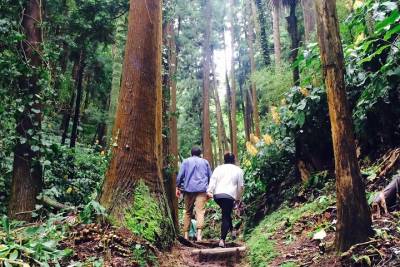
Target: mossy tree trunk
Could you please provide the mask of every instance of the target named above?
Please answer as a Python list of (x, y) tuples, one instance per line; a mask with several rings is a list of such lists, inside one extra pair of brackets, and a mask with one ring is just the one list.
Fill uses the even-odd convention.
[(316, 0), (318, 41), (320, 48), (320, 52), (327, 93), (331, 126), (335, 161), (336, 183), (337, 207), (336, 242), (335, 240), (337, 250), (341, 252), (348, 250), (351, 246), (357, 243), (366, 241), (372, 234), (370, 211), (366, 199), (365, 191), (360, 172), (356, 156), (355, 142), (354, 137), (351, 112), (348, 106), (344, 77), (345, 72), (344, 67), (344, 61), (336, 10), (336, 0)]
[(8, 209), (8, 213), (11, 218), (21, 220), (31, 220), (31, 213), (35, 208), (36, 198), (41, 191), (43, 186), (42, 175), (42, 169), (40, 162), (39, 144), (35, 143), (35, 138), (39, 138), (39, 132), (41, 128), (42, 110), (41, 98), (36, 96), (40, 95), (40, 88), (39, 79), (42, 66), (42, 59), (40, 54), (42, 43), (42, 35), (41, 26), (42, 18), (41, 1), (33, 0), (28, 0), (25, 5), (22, 22), (22, 27), (26, 38), (23, 42), (23, 50), (26, 60), (25, 64), (31, 69), (32, 75), (22, 76), (20, 82), (20, 97), (26, 99), (30, 98), (33, 104), (27, 102), (22, 113), (17, 117), (17, 126), (16, 131), (19, 137), (15, 146), (11, 190), (11, 195)]
[[(143, 181), (160, 207), (159, 211), (163, 218), (162, 229), (172, 229), (172, 223), (166, 199), (161, 170), (162, 164), (162, 113), (161, 58), (162, 30), (162, 9), (161, 0), (131, 0), (130, 5), (127, 40), (126, 44), (121, 86), (114, 128), (116, 143), (100, 196), (100, 202), (107, 210), (110, 215), (118, 222), (123, 224), (134, 200), (135, 187), (139, 181)], [(175, 232), (170, 230), (163, 233), (162, 238), (171, 240)]]
[(269, 48), (267, 30), (266, 32), (267, 27), (266, 14), (265, 16), (264, 8), (263, 4), (261, 0), (254, 0), (258, 11), (258, 17), (260, 28), (260, 41), (262, 53), (264, 61), (264, 63), (266, 66), (270, 65), (271, 61), (270, 60), (270, 53)]

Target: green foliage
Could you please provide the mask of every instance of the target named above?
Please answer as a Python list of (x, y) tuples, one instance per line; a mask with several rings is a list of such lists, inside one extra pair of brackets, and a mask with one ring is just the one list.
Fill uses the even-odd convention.
[(134, 247), (132, 248), (133, 254), (133, 259), (138, 263), (140, 267), (155, 266), (159, 266), (156, 255), (151, 251), (147, 250), (146, 248), (139, 244), (138, 244)]
[(16, 261), (27, 266), (31, 266), (31, 264), (43, 266), (50, 266), (50, 264), (59, 266), (61, 260), (69, 256), (74, 252), (70, 249), (60, 249), (60, 242), (65, 236), (66, 232), (68, 229), (68, 224), (64, 221), (65, 217), (61, 214), (51, 216), (44, 224), (36, 224), (32, 226), (25, 226), (18, 222), (11, 221), (5, 216), (2, 217), (2, 223), (0, 229), (0, 259), (5, 262), (5, 266), (13, 266), (11, 261)]
[(330, 177), (329, 176), (329, 172), (327, 171), (320, 171), (322, 172), (317, 172), (312, 174), (307, 181), (305, 185), (306, 187), (319, 188), (323, 188), (325, 184)]
[(251, 78), (253, 82), (255, 82), (257, 88), (257, 92), (260, 96), (260, 101), (259, 105), (261, 108), (260, 113), (265, 115), (266, 111), (265, 109), (273, 105), (279, 105), (280, 101), (284, 98), (285, 93), (288, 91), (292, 84), (291, 79), (292, 74), (290, 68), (284, 64), (280, 69), (276, 69), (273, 67), (267, 67), (260, 69), (255, 72)]
[(132, 206), (125, 214), (125, 224), (134, 234), (147, 240), (150, 242), (154, 243), (159, 240), (159, 238), (162, 234), (162, 224), (167, 224), (167, 218), (163, 218), (162, 213), (160, 210), (160, 206), (154, 195), (150, 193), (149, 189), (143, 182), (139, 182), (135, 189), (134, 198)]
[(351, 102), (354, 107), (353, 116), (356, 132), (365, 154), (372, 154), (376, 156), (378, 150), (382, 151), (390, 147), (398, 145), (400, 125), (399, 117), (400, 113), (400, 93), (398, 89), (400, 78), (399, 57), (400, 15), (397, 1), (368, 1), (348, 17), (347, 22), (356, 40), (345, 46), (346, 65), (348, 90)]
[(105, 218), (107, 214), (105, 208), (100, 205), (97, 201), (93, 200), (88, 203), (88, 204), (84, 206), (83, 210), (79, 213), (80, 221), (81, 219), (82, 223), (88, 224), (93, 222), (95, 218), (96, 219), (99, 219), (97, 218), (101, 217)]
[(59, 201), (63, 203), (67, 202), (77, 206), (85, 204), (96, 198), (97, 194), (101, 187), (108, 161), (106, 156), (92, 148), (78, 147), (74, 149), (70, 149), (53, 143), (48, 151), (44, 165), (44, 178), (45, 184), (43, 194)]

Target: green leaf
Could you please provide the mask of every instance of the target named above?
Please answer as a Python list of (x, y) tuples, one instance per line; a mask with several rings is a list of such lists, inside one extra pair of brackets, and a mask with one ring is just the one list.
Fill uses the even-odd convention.
[(41, 111), (39, 109), (31, 108), (31, 111), (36, 114), (39, 114)]
[(301, 128), (304, 124), (305, 122), (305, 114), (304, 112), (300, 112), (298, 115), (297, 120), (297, 122)]
[(40, 150), (40, 147), (39, 147), (35, 145), (33, 145), (32, 147), (31, 145), (31, 150), (34, 152), (36, 152)]
[(10, 253), (9, 258), (11, 260), (16, 260), (17, 259), (19, 254), (17, 250), (14, 250)]
[(389, 40), (393, 34), (396, 34), (400, 32), (400, 24), (396, 25), (395, 27), (388, 31), (386, 33), (384, 36), (384, 40)]
[(379, 31), (386, 27), (387, 26), (392, 24), (396, 22), (400, 17), (400, 15), (399, 10), (393, 10), (390, 16), (376, 24), (376, 30)]
[(384, 45), (382, 46), (376, 51), (372, 54), (365, 58), (359, 61), (358, 64), (361, 65), (362, 63), (371, 61), (374, 57), (381, 54), (385, 49), (390, 47), (392, 45)]

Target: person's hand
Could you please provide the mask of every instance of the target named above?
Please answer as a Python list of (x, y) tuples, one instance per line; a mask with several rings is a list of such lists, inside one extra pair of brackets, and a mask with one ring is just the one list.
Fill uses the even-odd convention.
[(210, 199), (213, 198), (213, 194), (209, 192), (207, 192), (207, 196), (209, 200)]
[(180, 198), (181, 192), (181, 191), (177, 186), (176, 191), (176, 197), (179, 198)]

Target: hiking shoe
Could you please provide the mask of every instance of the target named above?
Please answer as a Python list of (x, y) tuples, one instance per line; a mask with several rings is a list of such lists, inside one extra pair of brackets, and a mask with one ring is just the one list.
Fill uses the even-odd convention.
[(224, 248), (225, 247), (225, 243), (224, 240), (220, 240), (219, 243), (219, 247)]

